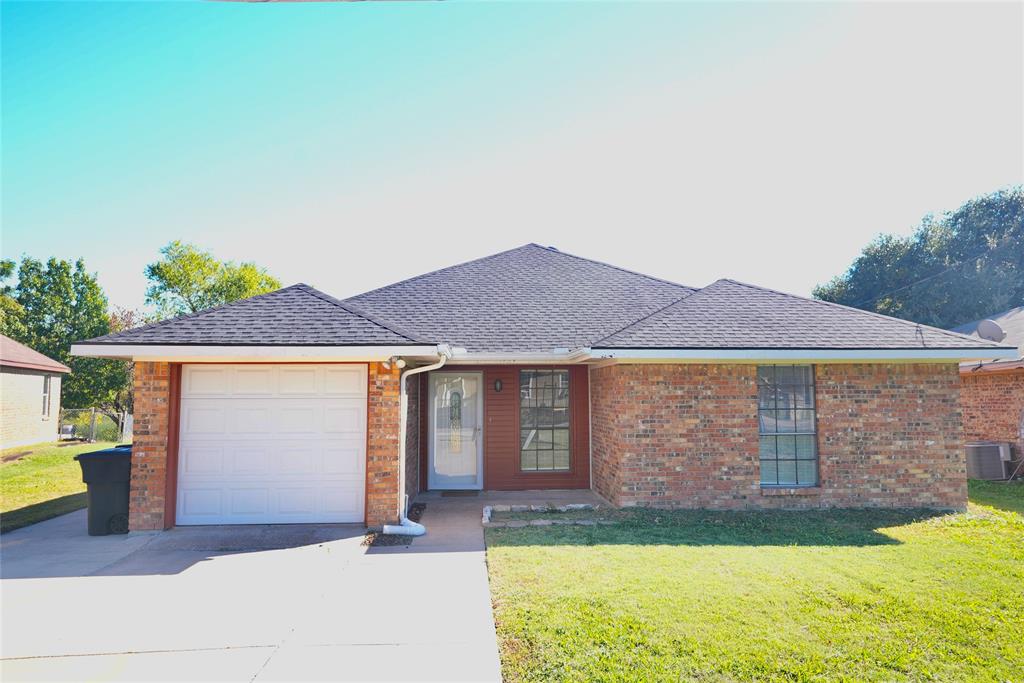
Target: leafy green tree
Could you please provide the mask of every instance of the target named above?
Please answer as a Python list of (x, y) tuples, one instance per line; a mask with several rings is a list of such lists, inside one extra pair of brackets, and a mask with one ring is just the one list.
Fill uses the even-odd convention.
[(229, 261), (218, 261), (210, 252), (201, 250), (194, 245), (175, 241), (161, 249), (162, 259), (146, 266), (146, 275), (150, 282), (146, 295), (146, 302), (156, 307), (160, 317), (167, 317), (200, 311), (215, 306), (279, 289), (282, 284), (264, 269), (250, 262), (237, 264)]
[(17, 322), (5, 325), (5, 334), (48, 356), (69, 366), (73, 370), (62, 382), (62, 406), (66, 408), (98, 407), (113, 414), (117, 412), (116, 396), (126, 388), (125, 362), (70, 356), (70, 347), (73, 342), (106, 334), (110, 331), (110, 320), (107, 314), (107, 299), (93, 274), (89, 273), (81, 259), (74, 263), (52, 258), (45, 263), (26, 256), (18, 268), (18, 283), (13, 286), (5, 286), (7, 294), (17, 306), (12, 317)]
[(24, 310), (14, 297), (14, 287), (7, 282), (14, 274), (16, 270), (16, 262), (9, 259), (2, 259), (0, 263), (0, 333), (14, 339), (22, 339), (28, 331), (23, 323)]
[(926, 216), (912, 236), (882, 235), (867, 245), (846, 273), (814, 289), (816, 298), (944, 328), (948, 328), (1024, 304), (1024, 189), (1018, 186), (970, 200), (958, 209), (938, 217)]

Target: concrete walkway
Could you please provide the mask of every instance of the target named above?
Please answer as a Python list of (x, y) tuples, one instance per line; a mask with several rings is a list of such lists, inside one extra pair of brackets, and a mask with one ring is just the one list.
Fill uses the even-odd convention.
[(349, 525), (180, 528), (161, 533), (88, 538), (81, 511), (0, 536), (2, 623), (0, 677), (5, 681), (59, 680), (122, 681), (191, 680), (246, 681), (379, 680), (491, 681), (501, 679), (486, 571), (479, 499), (440, 499), (429, 504), (423, 519), (430, 532), (407, 547), (364, 548), (362, 528)]

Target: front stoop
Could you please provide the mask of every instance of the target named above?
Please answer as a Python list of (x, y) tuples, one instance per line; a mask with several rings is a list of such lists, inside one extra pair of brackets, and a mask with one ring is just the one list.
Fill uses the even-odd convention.
[(558, 506), (546, 505), (492, 505), (483, 507), (481, 523), (485, 528), (500, 528), (504, 527), (517, 528), (532, 526), (574, 525), (585, 526), (606, 525), (616, 523), (609, 520), (543, 518), (532, 520), (511, 520), (504, 522), (491, 522), (492, 512), (524, 512), (547, 513), (561, 513), (584, 510), (589, 511), (597, 511), (601, 505), (582, 503)]

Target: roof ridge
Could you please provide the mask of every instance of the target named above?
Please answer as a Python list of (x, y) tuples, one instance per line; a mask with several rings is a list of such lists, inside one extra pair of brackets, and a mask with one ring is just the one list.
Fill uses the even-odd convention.
[(213, 307), (152, 322), (136, 327), (105, 335), (88, 340), (80, 340), (76, 343), (105, 338), (116, 338), (130, 333), (134, 333), (139, 331), (163, 326), (178, 321), (193, 318), (204, 314), (234, 306), (238, 304), (269, 296), (293, 289), (298, 289), (304, 286), (309, 287), (303, 283), (298, 283), (271, 291), (218, 305)]
[(601, 261), (562, 251), (553, 247), (547, 247), (534, 243), (529, 243), (523, 247), (531, 246), (542, 249), (550, 253), (558, 254), (576, 259), (610, 268), (633, 275), (670, 285), (686, 289), (693, 293), (700, 291), (700, 289), (635, 271)]
[(1003, 348), (1000, 344), (986, 340), (916, 322), (861, 309), (836, 303), (788, 293), (766, 287), (743, 282), (728, 278), (721, 278), (708, 286), (710, 287), (719, 282), (728, 282), (751, 289), (769, 292), (826, 306), (840, 309), (888, 321), (892, 321), (918, 328), (923, 328), (962, 340), (967, 340), (973, 342), (982, 341), (994, 348)]
[(363, 318), (377, 326), (399, 335), (413, 342), (422, 343), (426, 342), (392, 323), (379, 319), (374, 316), (340, 300), (305, 283), (299, 283), (294, 286), (309, 295), (334, 305), (352, 314)]
[(486, 256), (473, 259), (423, 273), (392, 283), (348, 297), (343, 301), (348, 302), (352, 300), (372, 294), (404, 284), (422, 279), (426, 277), (471, 264), (481, 262), (523, 249), (529, 246), (539, 246), (532, 243), (502, 251)]
[(650, 313), (641, 317), (611, 333), (593, 342), (592, 347), (604, 342), (610, 341), (614, 337), (639, 324), (644, 321), (648, 320), (669, 308), (689, 299), (703, 291), (703, 289), (695, 289)]

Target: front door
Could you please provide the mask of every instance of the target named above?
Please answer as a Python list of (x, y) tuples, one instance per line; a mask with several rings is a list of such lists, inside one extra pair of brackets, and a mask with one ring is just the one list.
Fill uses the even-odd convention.
[(430, 489), (483, 489), (482, 452), (483, 442), (482, 434), (483, 416), (482, 372), (434, 372), (429, 375), (429, 454), (428, 485)]

